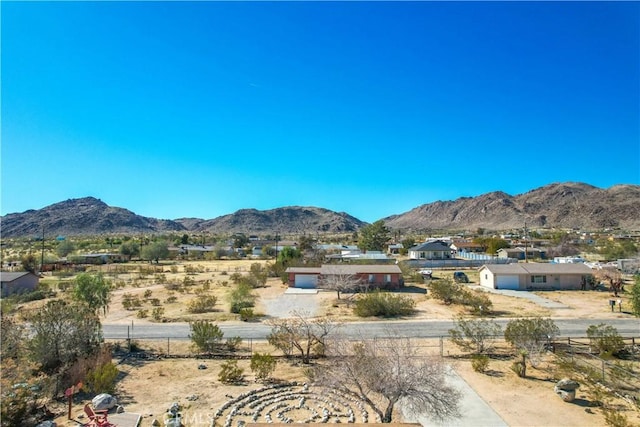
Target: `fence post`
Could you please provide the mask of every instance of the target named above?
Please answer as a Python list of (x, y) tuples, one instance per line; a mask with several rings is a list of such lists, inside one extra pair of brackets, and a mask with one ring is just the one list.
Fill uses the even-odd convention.
[(603, 383), (604, 382), (606, 381), (605, 374), (605, 361), (603, 360), (601, 360), (602, 379)]
[(170, 354), (170, 337), (167, 337), (167, 356), (171, 355)]
[(444, 356), (444, 352), (443, 345), (444, 341), (443, 336), (440, 336), (440, 355), (442, 359)]

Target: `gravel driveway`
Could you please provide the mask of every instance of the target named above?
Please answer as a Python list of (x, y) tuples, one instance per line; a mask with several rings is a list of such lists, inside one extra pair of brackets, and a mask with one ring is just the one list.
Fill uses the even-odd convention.
[(278, 296), (270, 298), (266, 298), (261, 301), (265, 309), (265, 314), (270, 317), (275, 318), (284, 318), (292, 316), (291, 311), (296, 310), (302, 312), (308, 313), (308, 317), (314, 317), (317, 313), (319, 309), (319, 302), (318, 291), (315, 289), (304, 289), (288, 288), (284, 293)]

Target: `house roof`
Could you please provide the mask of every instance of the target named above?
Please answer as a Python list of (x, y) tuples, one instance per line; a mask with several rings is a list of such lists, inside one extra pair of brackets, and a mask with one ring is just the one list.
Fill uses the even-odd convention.
[(320, 274), (321, 267), (289, 267), (284, 271), (287, 273), (292, 273), (311, 274)]
[(353, 264), (342, 265), (326, 264), (321, 266), (321, 274), (325, 275), (346, 274), (372, 274), (376, 273), (381, 274), (386, 274), (401, 273), (400, 269), (397, 265), (381, 264), (369, 264), (365, 265)]
[(0, 272), (0, 281), (4, 283), (8, 283), (18, 279), (26, 275), (32, 275), (37, 277), (36, 275), (30, 272)]
[(450, 247), (449, 244), (439, 240), (435, 241), (431, 241), (420, 244), (409, 249), (411, 251), (450, 251)]
[(290, 267), (286, 269), (286, 273), (313, 274), (332, 275), (341, 274), (345, 275), (350, 274), (386, 274), (401, 273), (400, 269), (397, 265), (381, 264), (325, 264), (320, 267)]
[[(525, 248), (521, 247), (515, 247), (513, 248), (502, 248), (498, 250), (498, 252), (515, 253), (523, 253), (525, 252)], [(541, 249), (533, 247), (527, 247), (526, 250), (528, 252), (544, 252)]]
[(511, 264), (492, 264), (484, 265), (481, 269), (486, 269), (495, 274), (577, 274), (588, 274), (592, 273), (592, 269), (583, 264), (571, 264), (535, 263), (513, 263)]

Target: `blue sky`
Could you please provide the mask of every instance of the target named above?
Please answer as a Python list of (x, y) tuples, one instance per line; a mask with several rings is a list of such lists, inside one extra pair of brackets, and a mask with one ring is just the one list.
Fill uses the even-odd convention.
[(584, 182), (604, 188), (617, 184), (640, 184), (640, 3), (632, 2), (1, 2), (2, 57), (1, 215), (42, 207), (71, 198), (93, 196), (145, 216), (169, 219), (185, 217), (213, 218), (244, 208), (269, 209), (285, 206), (316, 206), (348, 213), (369, 222), (431, 202), (478, 195), (498, 190), (514, 195), (554, 182)]

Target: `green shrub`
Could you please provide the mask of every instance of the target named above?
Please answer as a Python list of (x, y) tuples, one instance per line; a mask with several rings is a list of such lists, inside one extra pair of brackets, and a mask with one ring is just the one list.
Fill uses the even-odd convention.
[(520, 377), (524, 377), (525, 369), (525, 367), (522, 361), (516, 361), (511, 365), (510, 369), (514, 372)]
[(213, 311), (215, 305), (217, 301), (216, 297), (212, 295), (207, 295), (201, 294), (189, 302), (187, 306), (187, 311), (191, 313), (203, 313)]
[(203, 352), (212, 352), (219, 344), (222, 339), (224, 334), (216, 324), (205, 320), (199, 320), (190, 323), (191, 333), (189, 337), (197, 350)]
[(490, 313), (492, 310), (492, 303), (488, 296), (481, 292), (477, 291), (471, 291), (464, 289), (460, 294), (460, 303), (468, 308), (473, 314), (480, 315), (484, 315)]
[(225, 343), (226, 348), (230, 351), (235, 351), (238, 349), (242, 342), (242, 338), (238, 336), (232, 338), (228, 338)]
[(123, 307), (127, 310), (133, 310), (142, 306), (142, 302), (138, 296), (134, 296), (128, 293), (123, 294), (122, 303)]
[(115, 385), (116, 379), (119, 373), (116, 365), (110, 362), (97, 367), (93, 370), (89, 371), (85, 379), (86, 385), (91, 392), (96, 394), (105, 393), (113, 394), (115, 390)]
[(242, 382), (244, 377), (243, 373), (243, 369), (239, 368), (236, 360), (230, 360), (222, 363), (218, 377), (221, 382), (225, 384), (236, 384)]
[(261, 381), (265, 381), (269, 379), (269, 378), (275, 370), (277, 361), (273, 356), (267, 353), (262, 354), (257, 352), (252, 355), (251, 359), (250, 366), (251, 371), (255, 374), (257, 380)]
[(154, 321), (160, 321), (162, 318), (164, 314), (164, 308), (162, 307), (154, 307), (152, 310), (151, 315)]
[(402, 295), (397, 295), (389, 292), (376, 291), (366, 294), (356, 300), (354, 312), (357, 316), (364, 317), (376, 316), (379, 317), (394, 317), (414, 314), (415, 308), (415, 302), (412, 298)]
[(148, 316), (148, 310), (144, 309), (141, 309), (137, 311), (136, 317), (139, 318), (147, 318)]
[(243, 308), (239, 311), (240, 319), (243, 321), (250, 321), (256, 318), (256, 316), (253, 309), (251, 308)]
[(442, 301), (446, 304), (451, 304), (458, 300), (461, 289), (460, 285), (456, 284), (451, 279), (447, 278), (446, 279), (434, 280), (429, 283), (428, 288), (432, 297)]
[(596, 349), (601, 355), (615, 355), (625, 348), (624, 339), (620, 336), (616, 327), (602, 323), (596, 325), (590, 325), (586, 331), (587, 335), (590, 340), (590, 345)]
[(489, 359), (490, 360), (488, 356), (483, 354), (475, 354), (472, 356), (472, 360), (471, 364), (474, 371), (483, 373), (487, 371), (489, 363)]

